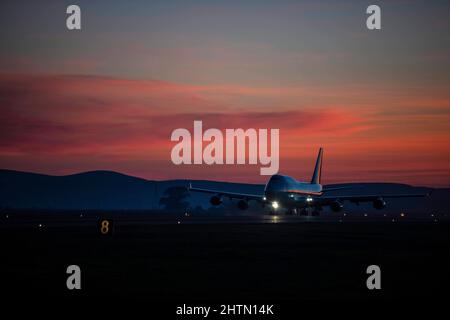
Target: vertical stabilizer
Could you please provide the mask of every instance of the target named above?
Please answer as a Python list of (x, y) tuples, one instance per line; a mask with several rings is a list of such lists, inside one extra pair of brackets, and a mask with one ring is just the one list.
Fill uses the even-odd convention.
[(320, 184), (321, 182), (322, 161), (323, 152), (323, 148), (320, 148), (319, 151), (316, 162), (313, 175), (311, 180), (311, 184)]

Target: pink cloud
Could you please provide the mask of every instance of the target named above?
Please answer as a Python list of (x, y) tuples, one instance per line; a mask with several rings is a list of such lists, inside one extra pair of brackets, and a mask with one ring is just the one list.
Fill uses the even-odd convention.
[[(448, 152), (441, 149), (448, 144), (448, 129), (442, 119), (448, 116), (447, 100), (442, 98), (408, 100), (416, 106), (407, 112), (384, 105), (377, 108), (372, 105), (361, 108), (330, 103), (330, 97), (344, 97), (337, 89), (327, 91), (322, 106), (316, 101), (313, 107), (295, 107), (282, 105), (259, 109), (256, 102), (245, 108), (235, 105), (230, 97), (245, 96), (262, 98), (280, 95), (291, 95), (294, 106), (297, 97), (319, 94), (318, 89), (297, 88), (255, 88), (235, 86), (205, 86), (176, 84), (155, 80), (151, 81), (119, 79), (89, 76), (9, 75), (0, 75), (0, 167), (59, 174), (98, 169), (108, 169), (150, 178), (177, 178), (181, 177), (260, 182), (266, 178), (258, 175), (259, 168), (252, 166), (231, 167), (223, 166), (174, 166), (170, 160), (170, 151), (174, 144), (170, 139), (171, 132), (178, 127), (192, 130), (193, 120), (202, 120), (204, 128), (279, 128), (281, 145), (281, 171), (300, 177), (309, 175), (312, 160), (319, 145), (326, 147), (328, 180), (332, 183), (345, 172), (349, 180), (362, 176), (360, 170), (367, 170), (366, 181), (380, 177), (376, 170), (381, 165), (391, 172), (381, 177), (391, 179), (394, 171), (399, 170), (398, 180), (413, 183), (420, 178), (408, 179), (406, 173), (426, 169), (431, 160), (444, 172), (438, 177), (433, 174), (427, 183), (440, 182), (443, 176), (449, 176)], [(391, 163), (379, 157), (394, 158), (401, 161)], [(421, 105), (432, 105), (429, 113)], [(394, 153), (400, 150), (402, 154), (397, 158)], [(382, 97), (380, 105), (389, 98)], [(361, 96), (361, 92), (350, 96)]]

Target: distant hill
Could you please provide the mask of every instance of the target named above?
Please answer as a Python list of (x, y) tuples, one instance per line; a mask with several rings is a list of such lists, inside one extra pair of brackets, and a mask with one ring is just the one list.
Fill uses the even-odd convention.
[[(185, 187), (192, 181), (193, 185), (226, 190), (236, 190), (244, 192), (262, 192), (265, 186), (259, 185), (206, 181), (183, 180), (153, 181), (126, 175), (110, 171), (95, 171), (63, 176), (55, 176), (10, 170), (0, 170), (0, 207), (6, 208), (29, 209), (56, 209), (67, 210), (76, 209), (121, 210), (143, 210), (160, 208), (159, 200), (168, 188), (178, 186)], [(200, 194), (190, 196), (192, 205), (207, 205), (204, 195)]]
[[(263, 193), (264, 185), (207, 181), (183, 180), (153, 181), (134, 177), (110, 171), (95, 171), (63, 176), (54, 176), (9, 170), (0, 170), (0, 207), (4, 208), (25, 209), (42, 209), (63, 210), (82, 209), (105, 210), (138, 210), (161, 209), (160, 199), (169, 187), (186, 187), (190, 181), (194, 186), (249, 193)], [(431, 211), (448, 213), (450, 206), (450, 189), (434, 189), (431, 197), (424, 199), (395, 199), (388, 202), (388, 210), (429, 213)], [(334, 192), (328, 194), (375, 194), (425, 193), (433, 189), (392, 183), (355, 183), (351, 184), (341, 184), (332, 186), (349, 186), (349, 189)], [(192, 208), (201, 206), (206, 210), (209, 206), (209, 195), (193, 193), (186, 199)], [(367, 210), (371, 211), (371, 204), (366, 204), (359, 207), (352, 204), (346, 204), (345, 208), (347, 212)]]

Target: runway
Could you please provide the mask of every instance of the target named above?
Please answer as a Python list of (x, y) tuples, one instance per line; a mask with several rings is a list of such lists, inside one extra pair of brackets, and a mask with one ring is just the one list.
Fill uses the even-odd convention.
[[(8, 298), (23, 301), (54, 301), (63, 299), (71, 305), (75, 295), (78, 304), (90, 301), (115, 301), (110, 299), (175, 303), (194, 301), (198, 303), (241, 303), (259, 302), (297, 305), (297, 301), (358, 300), (437, 300), (443, 297), (450, 283), (449, 275), (448, 246), (450, 242), (450, 224), (446, 216), (422, 217), (394, 216), (323, 216), (315, 217), (293, 216), (206, 216), (176, 215), (160, 216), (137, 213), (98, 212), (44, 213), (37, 214), (14, 212), (2, 217), (0, 241), (3, 245), (1, 271), (5, 279), (2, 287)], [(83, 288), (80, 294), (69, 292), (65, 286), (67, 276), (66, 267), (73, 264), (79, 265), (83, 275)], [(373, 264), (380, 265), (382, 272), (382, 291), (370, 293), (366, 287), (366, 267)], [(113, 224), (113, 233), (102, 236), (98, 223), (100, 219), (109, 219)]]
[(419, 222), (427, 222), (440, 223), (449, 221), (449, 216), (446, 214), (432, 214), (414, 215), (386, 213), (368, 214), (325, 214), (318, 216), (266, 215), (248, 215), (231, 212), (227, 215), (195, 215), (187, 213), (185, 214), (158, 214), (138, 212), (125, 213), (121, 212), (96, 211), (92, 212), (86, 211), (64, 212), (2, 212), (1, 219), (0, 229), (41, 229), (66, 228), (70, 227), (77, 228), (82, 228), (92, 226), (96, 226), (99, 221), (103, 219), (109, 219), (113, 221), (116, 228), (128, 226), (198, 224), (202, 225), (209, 224), (290, 224), (313, 223), (360, 223), (383, 222), (390, 223)]

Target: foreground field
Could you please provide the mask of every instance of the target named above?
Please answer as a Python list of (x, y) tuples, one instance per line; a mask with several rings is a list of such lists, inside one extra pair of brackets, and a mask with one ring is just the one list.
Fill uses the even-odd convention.
[[(450, 223), (416, 222), (352, 222), (342, 223), (332, 222), (310, 223), (267, 224), (236, 223), (226, 224), (171, 224), (153, 225), (134, 223), (118, 225), (113, 236), (101, 236), (95, 225), (68, 225), (56, 228), (2, 228), (0, 240), (3, 245), (2, 274), (6, 280), (2, 287), (9, 297), (40, 299), (55, 297), (102, 298), (106, 297), (172, 301), (255, 301), (262, 300), (270, 302), (285, 301), (336, 299), (440, 299), (450, 283), (448, 255), (450, 232)], [(66, 289), (66, 267), (73, 264), (80, 266), (82, 273), (82, 290), (76, 292)], [(366, 286), (366, 267), (374, 264), (380, 266), (382, 274), (382, 290), (369, 291)]]

